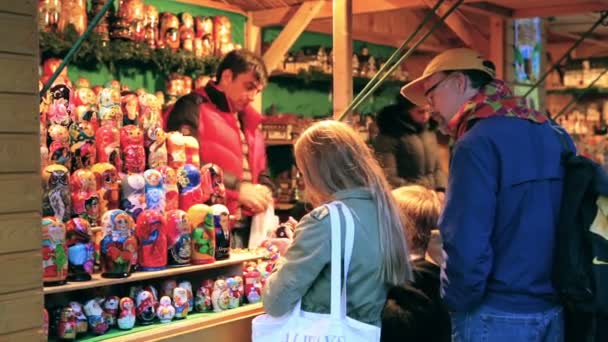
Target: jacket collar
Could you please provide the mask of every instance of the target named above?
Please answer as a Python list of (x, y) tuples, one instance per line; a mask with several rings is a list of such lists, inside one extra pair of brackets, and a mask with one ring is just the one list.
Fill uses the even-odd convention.
[[(215, 82), (209, 81), (202, 91), (198, 91), (196, 92), (206, 97), (218, 110), (227, 114), (233, 113), (230, 105), (225, 93), (220, 90)], [(250, 105), (248, 105), (244, 110), (238, 113), (239, 116), (246, 130), (251, 129), (256, 129), (259, 124), (263, 122), (265, 118)]]
[(335, 193), (334, 194), (333, 196), (335, 200), (354, 199), (371, 199), (372, 197), (371, 191), (367, 188), (359, 187), (360, 188), (355, 188), (346, 190), (342, 190)]

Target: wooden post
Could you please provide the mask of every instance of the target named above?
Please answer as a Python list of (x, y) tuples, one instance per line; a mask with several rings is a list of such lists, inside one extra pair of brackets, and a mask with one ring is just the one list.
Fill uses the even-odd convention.
[(334, 0), (333, 3), (333, 63), (333, 113), (334, 119), (347, 108), (348, 104), (352, 101), (353, 95), (352, 55), (353, 56), (351, 35), (352, 31), (352, 0)]
[[(261, 29), (260, 27), (253, 24), (252, 15), (249, 11), (245, 31), (246, 38), (245, 43), (245, 48), (250, 51), (258, 55), (261, 55), (262, 40)], [(260, 92), (255, 98), (252, 105), (257, 112), (262, 112), (262, 95)]]
[(504, 71), (505, 53), (504, 55), (505, 39), (505, 30), (504, 19), (494, 16), (490, 16), (490, 25), (489, 58), (494, 64), (496, 68), (496, 77), (499, 79), (503, 79)]
[(285, 54), (297, 39), (311, 21), (318, 13), (325, 3), (326, 2), (322, 0), (312, 1), (302, 3), (296, 12), (266, 52), (263, 57), (264, 61), (269, 72), (272, 72), (283, 59)]

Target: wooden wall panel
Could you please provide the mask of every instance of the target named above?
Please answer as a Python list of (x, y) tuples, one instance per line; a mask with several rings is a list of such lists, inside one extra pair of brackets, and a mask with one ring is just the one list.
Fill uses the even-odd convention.
[(3, 75), (0, 79), (0, 92), (7, 93), (15, 93), (36, 94), (38, 90), (38, 72), (37, 57), (10, 54), (4, 53), (0, 53), (0, 66), (2, 66), (2, 71)]
[(19, 292), (0, 296), (0, 334), (5, 334), (13, 332), (17, 332), (29, 329), (40, 329), (42, 326), (42, 319), (43, 297), (41, 289), (33, 291)]
[(0, 107), (2, 111), (0, 118), (0, 133), (33, 133), (38, 134), (39, 130), (39, 116), (38, 111), (39, 103), (38, 96), (34, 94), (30, 95), (8, 94), (0, 94)]
[(41, 206), (41, 190), (40, 175), (37, 173), (32, 173), (28, 174), (6, 174), (0, 175), (0, 189), (2, 189), (0, 197), (0, 213), (30, 212), (35, 211), (39, 211)]
[(0, 342), (14, 342), (35, 341), (47, 341), (42, 339), (42, 328), (35, 328), (33, 329), (29, 329), (5, 335), (0, 336)]
[(4, 134), (0, 135), (0, 173), (17, 172), (37, 172), (40, 168), (40, 150), (39, 145), (34, 142), (39, 142), (39, 134)]
[(37, 11), (37, 0), (2, 0), (0, 3), (0, 12), (12, 13), (15, 14), (26, 15), (36, 17)]
[(16, 214), (0, 215), (0, 250), (3, 253), (12, 253), (25, 250), (33, 250), (41, 247), (41, 226), (40, 215), (37, 210), (36, 212), (20, 213)]
[(33, 56), (38, 52), (38, 35), (35, 17), (10, 14), (0, 12), (0, 21), (3, 25), (0, 25), (0, 35), (2, 38), (0, 41), (0, 52), (8, 52), (28, 55)]
[(34, 250), (17, 253), (13, 253), (0, 255), (0, 273), (3, 278), (0, 284), (0, 294), (5, 293), (10, 293), (18, 291), (31, 290), (37, 287), (37, 284), (41, 284), (42, 280), (42, 273), (41, 252), (39, 248)]

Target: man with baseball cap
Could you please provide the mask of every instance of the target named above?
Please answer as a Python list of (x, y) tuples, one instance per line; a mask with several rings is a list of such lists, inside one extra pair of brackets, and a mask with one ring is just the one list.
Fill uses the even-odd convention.
[(560, 161), (562, 146), (548, 118), (526, 105), (523, 99), (514, 97), (508, 86), (502, 81), (495, 79), (493, 64), (471, 49), (460, 48), (445, 51), (437, 56), (428, 64), (421, 77), (403, 87), (401, 94), (418, 105), (430, 104), (442, 129), (452, 137), (455, 143), (451, 161), (445, 208), (439, 223), (444, 245), (446, 260), (442, 268), (442, 297), (452, 313), (453, 341), (527, 341), (563, 341), (563, 313), (551, 281), (554, 239), (560, 205), (563, 171)]

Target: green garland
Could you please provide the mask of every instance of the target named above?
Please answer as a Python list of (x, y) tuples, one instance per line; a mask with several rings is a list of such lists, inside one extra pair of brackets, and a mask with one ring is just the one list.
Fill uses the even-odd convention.
[[(219, 62), (219, 58), (214, 56), (198, 58), (191, 52), (181, 50), (174, 52), (168, 49), (152, 49), (146, 44), (123, 40), (103, 41), (98, 34), (92, 33), (83, 43), (70, 63), (81, 68), (93, 70), (98, 69), (99, 64), (104, 64), (114, 73), (117, 66), (136, 66), (142, 68), (152, 68), (159, 73), (167, 76), (173, 72), (192, 76), (209, 75), (213, 74)], [(63, 58), (78, 39), (78, 34), (70, 24), (62, 34), (41, 31), (39, 43), (42, 60), (53, 57)]]

